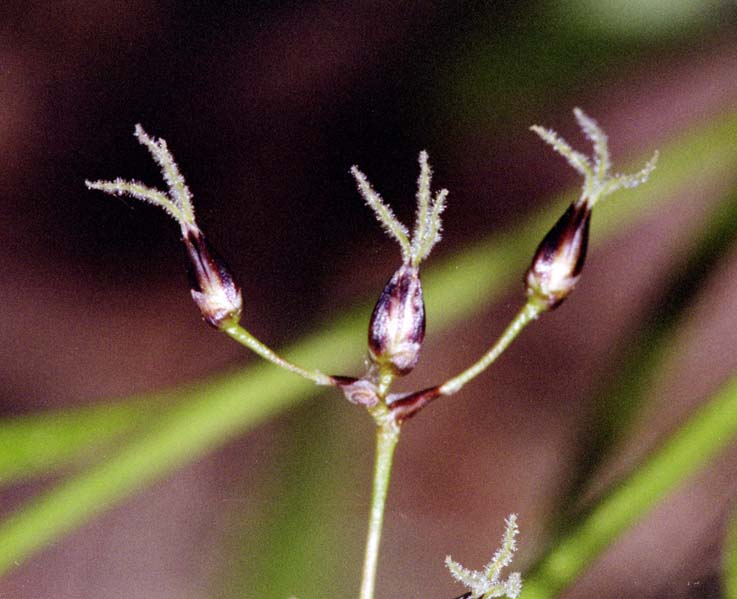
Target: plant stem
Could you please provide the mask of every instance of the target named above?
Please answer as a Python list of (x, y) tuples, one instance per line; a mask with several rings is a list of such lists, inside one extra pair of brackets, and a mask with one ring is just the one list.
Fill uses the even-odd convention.
[[(360, 599), (374, 599), (374, 594), (377, 566), (381, 534), (387, 494), (391, 473), (394, 450), (399, 439), (400, 427), (391, 417), (380, 418), (377, 414), (373, 414), (377, 421), (376, 450), (371, 505), (369, 519), (369, 524), (366, 542), (362, 581), (360, 589)], [(387, 410), (383, 404), (379, 404), (379, 409)]]
[(464, 385), (477, 376), (494, 362), (506, 349), (509, 345), (529, 323), (537, 318), (539, 314), (546, 310), (542, 304), (529, 299), (510, 323), (496, 342), (477, 362), (461, 373), (442, 384), (439, 389), (440, 393), (444, 395), (451, 395), (460, 390)]
[(284, 369), (310, 380), (319, 385), (325, 385), (329, 386), (334, 384), (332, 377), (326, 375), (315, 369), (308, 370), (294, 364), (282, 358), (267, 346), (261, 342), (239, 324), (228, 324), (221, 330), (227, 334), (233, 339), (250, 349), (263, 358)]

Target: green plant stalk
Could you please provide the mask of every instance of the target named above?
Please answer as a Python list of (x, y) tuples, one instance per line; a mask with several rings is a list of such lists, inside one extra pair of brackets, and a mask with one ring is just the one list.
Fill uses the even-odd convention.
[(529, 300), (524, 305), (506, 328), (499, 338), (481, 358), (466, 370), (442, 384), (439, 389), (440, 393), (444, 395), (450, 395), (455, 393), (471, 380), (480, 374), (498, 358), (529, 323), (535, 320), (546, 309), (541, 303)]
[(625, 531), (633, 525), (659, 501), (737, 438), (737, 377), (733, 377), (711, 400), (700, 408), (615, 490), (592, 509), (582, 522), (562, 538), (526, 577), (522, 599), (552, 599), (575, 580), (601, 553)]
[[(385, 373), (379, 388), (379, 393), (382, 401), (374, 407), (369, 409), (377, 424), (376, 451), (372, 495), (361, 588), (359, 599), (374, 599), (374, 593), (380, 542), (388, 488), (391, 476), (392, 460), (396, 445), (399, 439), (400, 425), (394, 418), (383, 401), (394, 377), (391, 373)], [(480, 374), (494, 362), (508, 347), (527, 325), (548, 308), (531, 298), (523, 306), (505, 329), (503, 333), (485, 354), (469, 368), (440, 386), (439, 390), (442, 395), (452, 395), (468, 382)]]
[(392, 418), (387, 418), (377, 426), (376, 437), (376, 450), (370, 512), (369, 517), (369, 525), (366, 540), (362, 579), (360, 590), (360, 599), (374, 599), (374, 594), (379, 551), (387, 494), (391, 475), (394, 452), (400, 436), (400, 427)]
[(255, 337), (238, 323), (231, 323), (220, 329), (237, 342), (247, 347), (264, 359), (290, 372), (312, 381), (317, 385), (328, 386), (333, 384), (332, 378), (315, 369), (311, 370), (305, 369), (281, 357)]

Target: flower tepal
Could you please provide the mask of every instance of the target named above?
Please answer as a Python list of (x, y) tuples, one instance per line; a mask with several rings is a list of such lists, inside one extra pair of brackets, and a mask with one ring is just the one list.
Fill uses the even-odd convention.
[(440, 216), (444, 209), (448, 191), (444, 188), (433, 195), (431, 191), (431, 172), (427, 153), (422, 151), (419, 158), (420, 172), (418, 183), (416, 219), (411, 238), (406, 227), (398, 221), (391, 209), (372, 187), (363, 173), (355, 165), (351, 170), (356, 180), (359, 191), (386, 231), (400, 246), (402, 263), (386, 284), (374, 308), (369, 325), (368, 342), (370, 360), (380, 373), (388, 373), (393, 376), (406, 374), (412, 370), (418, 361), (425, 332), (425, 309), (419, 267), (440, 239), (442, 226)]
[(161, 169), (162, 175), (168, 186), (168, 193), (147, 186), (137, 181), (118, 179), (111, 181), (85, 181), (86, 187), (119, 196), (129, 196), (158, 206), (179, 223), (188, 258), (192, 297), (207, 322), (218, 329), (239, 322), (242, 306), (242, 297), (240, 287), (235, 283), (228, 267), (209, 243), (196, 223), (191, 194), (164, 139), (151, 138), (138, 123), (135, 128), (135, 135), (139, 142), (146, 147)]
[(576, 107), (574, 114), (582, 130), (593, 146), (593, 155), (589, 157), (575, 150), (553, 130), (537, 126), (530, 128), (566, 159), (568, 163), (584, 177), (581, 195), (569, 207), (544, 238), (538, 247), (525, 277), (527, 292), (531, 300), (538, 303), (543, 309), (550, 310), (561, 304), (572, 292), (579, 278), (585, 261), (592, 208), (598, 201), (620, 189), (635, 187), (645, 182), (654, 169), (658, 156), (657, 151), (640, 171), (632, 175), (612, 174), (607, 136), (595, 120)]

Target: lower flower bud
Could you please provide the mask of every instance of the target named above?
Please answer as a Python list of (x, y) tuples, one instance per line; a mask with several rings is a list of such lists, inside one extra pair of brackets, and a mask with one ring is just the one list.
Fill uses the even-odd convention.
[(423, 295), (418, 268), (405, 263), (393, 275), (386, 285), (373, 311), (369, 326), (368, 342), (370, 359), (381, 369), (389, 369), (394, 375), (403, 375), (411, 371), (418, 361), (421, 347), (425, 332), (425, 315)]
[(188, 227), (183, 240), (185, 244), (189, 261), (188, 270), (190, 278), (191, 295), (200, 310), (205, 321), (214, 327), (219, 329), (228, 324), (239, 322), (242, 306), (242, 297), (240, 289), (233, 279), (229, 269), (223, 260), (209, 243), (202, 232), (197, 227)]
[(549, 309), (553, 309), (565, 300), (575, 287), (584, 264), (587, 250), (591, 210), (586, 202), (572, 204), (546, 235), (536, 250), (532, 263), (526, 275), (527, 295), (539, 301)]

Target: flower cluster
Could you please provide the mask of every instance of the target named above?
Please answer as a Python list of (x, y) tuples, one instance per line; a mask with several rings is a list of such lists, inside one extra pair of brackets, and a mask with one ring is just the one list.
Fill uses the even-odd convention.
[[(554, 131), (537, 126), (531, 128), (585, 178), (580, 197), (572, 203), (540, 242), (525, 277), (526, 302), (489, 350), (465, 370), (442, 383), (415, 392), (391, 394), (389, 389), (396, 378), (408, 374), (418, 363), (426, 327), (425, 308), (419, 268), (440, 239), (448, 190), (431, 190), (432, 173), (426, 152), (420, 152), (416, 215), (411, 234), (355, 165), (351, 170), (359, 191), (389, 236), (400, 245), (401, 262), (384, 287), (372, 311), (368, 328), (368, 356), (366, 372), (359, 378), (347, 376), (328, 376), (317, 370), (303, 368), (284, 359), (241, 326), (242, 294), (227, 266), (212, 247), (195, 221), (192, 196), (164, 140), (151, 138), (138, 124), (135, 129), (136, 139), (147, 148), (160, 167), (168, 188), (167, 193), (130, 180), (85, 182), (88, 187), (116, 195), (126, 195), (159, 206), (179, 223), (188, 258), (192, 296), (205, 321), (276, 365), (319, 384), (339, 387), (350, 402), (366, 407), (377, 424), (377, 456), (361, 599), (372, 599), (382, 518), (392, 458), (402, 424), (438, 397), (452, 395), (483, 372), (500, 356), (525, 326), (545, 312), (556, 308), (570, 295), (579, 280), (586, 256), (592, 209), (597, 202), (620, 188), (631, 188), (645, 182), (656, 165), (657, 152), (641, 171), (631, 175), (612, 174), (607, 138), (597, 123), (578, 108), (574, 110), (575, 118), (595, 149), (591, 158), (576, 151)], [(521, 576), (515, 572), (503, 581), (500, 572), (511, 563), (518, 531), (515, 515), (509, 516), (501, 547), (483, 571), (468, 570), (448, 557), (446, 563), (454, 577), (469, 589), (465, 599), (516, 598), (521, 591)]]

